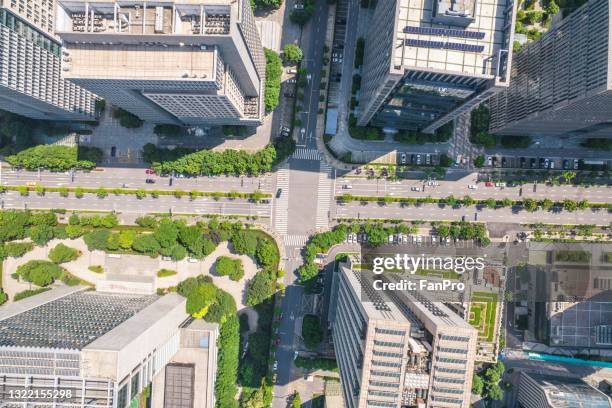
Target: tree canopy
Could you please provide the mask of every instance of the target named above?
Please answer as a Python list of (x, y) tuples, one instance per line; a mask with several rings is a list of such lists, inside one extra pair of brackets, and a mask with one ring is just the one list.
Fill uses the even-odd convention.
[(303, 53), (301, 49), (297, 45), (293, 44), (286, 44), (284, 47), (284, 57), (286, 61), (295, 63), (299, 63), (303, 58)]

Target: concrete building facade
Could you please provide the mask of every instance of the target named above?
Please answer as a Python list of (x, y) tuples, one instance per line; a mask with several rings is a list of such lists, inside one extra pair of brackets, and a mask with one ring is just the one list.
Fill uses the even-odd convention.
[(373, 275), (366, 271), (352, 269), (351, 265), (343, 264), (334, 276), (332, 286), (332, 300), (329, 319), (331, 323), (334, 347), (340, 371), (345, 405), (349, 408), (369, 408), (378, 407), (399, 408), (403, 406), (451, 407), (469, 408), (477, 334), (476, 330), (441, 303), (435, 303), (415, 292), (382, 292), (373, 289)]
[[(0, 401), (8, 403), (8, 407), (25, 408), (30, 406), (66, 408), (71, 407), (125, 408), (142, 393), (150, 383), (159, 384), (159, 390), (154, 388), (152, 406), (164, 406), (165, 390), (163, 373), (169, 363), (179, 356), (196, 370), (210, 373), (200, 379), (199, 394), (193, 394), (188, 402), (193, 406), (195, 398), (204, 401), (195, 407), (210, 408), (214, 402), (214, 376), (216, 372), (216, 334), (218, 329), (210, 327), (200, 328), (200, 336), (193, 343), (194, 331), (189, 329), (190, 319), (185, 310), (186, 299), (176, 294), (162, 296), (91, 291), (82, 286), (58, 288), (0, 308)], [(197, 348), (197, 353), (204, 352), (212, 357), (203, 366), (187, 348)], [(57, 399), (43, 396), (42, 391), (56, 393)]]
[(95, 95), (61, 78), (61, 47), (59, 39), (54, 36), (55, 2), (51, 0), (26, 1), (22, 0), (1, 0), (0, 5), (0, 109), (35, 119), (60, 120), (95, 120)]
[(370, 124), (401, 129), (417, 130), (430, 133), (508, 86), (515, 16), (515, 3), (511, 0), (475, 0), (463, 2), (424, 0), (390, 0), (377, 3), (370, 31), (366, 37), (361, 94), (357, 124), (363, 126)]
[(551, 27), (539, 40), (528, 43), (515, 55), (509, 88), (491, 99), (491, 132), (506, 135), (559, 136), (565, 134), (609, 135), (612, 127), (612, 57), (610, 39), (610, 0), (591, 0), (568, 16)]
[(147, 121), (190, 125), (260, 125), (264, 113), (263, 92), (265, 84), (265, 59), (249, 1), (245, 0), (184, 0), (155, 2), (101, 0), (85, 1), (61, 0), (58, 8), (57, 31), (63, 40), (68, 62), (64, 70), (65, 78), (102, 96), (110, 102)]

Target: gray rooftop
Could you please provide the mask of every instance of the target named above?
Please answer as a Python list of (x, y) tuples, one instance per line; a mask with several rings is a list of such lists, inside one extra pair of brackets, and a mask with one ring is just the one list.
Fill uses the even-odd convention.
[(543, 389), (551, 405), (560, 408), (609, 408), (612, 406), (610, 400), (607, 396), (578, 378), (555, 376), (542, 374), (528, 373), (522, 373), (527, 375), (531, 378)]
[(27, 303), (19, 305), (20, 302), (10, 305), (0, 312), (0, 346), (75, 349), (79, 350), (118, 326), (158, 300), (160, 296), (152, 295), (142, 296), (86, 291), (82, 287), (71, 291), (59, 288), (28, 299)]

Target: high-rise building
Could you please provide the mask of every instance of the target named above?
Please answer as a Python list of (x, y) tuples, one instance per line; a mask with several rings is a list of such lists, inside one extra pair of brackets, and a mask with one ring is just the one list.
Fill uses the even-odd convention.
[(352, 269), (350, 265), (342, 264), (338, 272), (334, 274), (329, 319), (331, 323), (334, 348), (339, 367), (346, 408), (365, 408), (376, 407), (399, 408), (403, 406), (456, 407), (466, 408), (470, 406), (471, 387), (477, 337), (477, 331), (461, 318), (441, 303), (432, 301), (416, 291), (386, 292), (373, 290), (372, 275), (365, 271)]
[(265, 58), (249, 0), (167, 0), (150, 3), (143, 1), (120, 2), (112, 0), (76, 1), (60, 0), (56, 30), (63, 40), (68, 62), (63, 69), (65, 78), (102, 96), (110, 102), (148, 121), (192, 125), (209, 124), (259, 125), (264, 114)]
[(566, 134), (589, 134), (596, 135), (598, 131), (608, 135), (612, 126), (612, 60), (610, 48), (610, 0), (591, 0), (552, 27), (538, 40), (526, 44), (515, 56), (511, 72), (510, 87), (490, 100), (491, 122), (491, 132), (504, 135), (527, 135), (556, 136)]
[(518, 401), (521, 407), (530, 408), (612, 408), (612, 403), (609, 397), (599, 391), (580, 379), (576, 378), (536, 373), (521, 372), (518, 396)]
[(470, 0), (464, 1), (442, 0), (389, 0), (378, 2), (368, 34), (366, 38), (358, 125), (363, 126), (368, 124), (421, 131), (430, 133), (459, 115), (470, 110), (508, 85), (514, 27), (515, 5), (514, 0)]
[(218, 335), (218, 326), (191, 319), (185, 310), (186, 300), (181, 295), (169, 294), (164, 296), (92, 291), (83, 286), (59, 288), (4, 306), (0, 310), (0, 400), (9, 408), (43, 407), (70, 408), (78, 407), (125, 408), (140, 395), (147, 386), (153, 383), (152, 402), (153, 407), (168, 406), (202, 408), (214, 407), (214, 379), (216, 371), (216, 339)]
[(1, 0), (0, 5), (0, 109), (36, 119), (61, 120), (95, 120), (95, 95), (61, 78), (61, 47), (59, 39), (54, 35), (55, 7), (55, 0), (36, 0), (32, 1), (14, 0)]

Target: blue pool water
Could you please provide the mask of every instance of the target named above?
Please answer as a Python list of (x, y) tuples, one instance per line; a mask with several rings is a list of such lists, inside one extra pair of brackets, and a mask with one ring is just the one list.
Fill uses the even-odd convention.
[(549, 361), (580, 365), (601, 367), (608, 368), (612, 368), (612, 362), (608, 362), (592, 360), (587, 360), (570, 357), (552, 355), (546, 354), (535, 353), (529, 352), (531, 353), (527, 353), (529, 360)]

